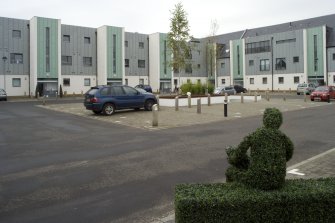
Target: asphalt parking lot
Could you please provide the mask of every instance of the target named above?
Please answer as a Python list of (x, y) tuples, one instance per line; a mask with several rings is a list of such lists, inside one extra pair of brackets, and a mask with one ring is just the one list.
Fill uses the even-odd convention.
[(166, 107), (160, 106), (158, 114), (158, 126), (153, 128), (152, 124), (153, 114), (150, 112), (142, 110), (138, 111), (132, 110), (124, 110), (118, 111), (111, 116), (97, 115), (94, 114), (90, 111), (85, 109), (83, 103), (52, 104), (40, 105), (38, 106), (60, 112), (70, 113), (76, 115), (106, 122), (110, 122), (131, 127), (155, 131), (156, 130), (179, 127), (215, 122), (219, 121), (230, 120), (253, 116), (261, 115), (266, 108), (271, 107), (275, 107), (283, 112), (329, 105), (325, 102), (312, 102), (308, 100), (306, 102), (302, 99), (292, 99), (284, 101), (283, 99), (277, 98), (268, 101), (264, 99), (257, 102), (251, 101), (246, 101), (242, 103), (238, 101), (233, 101), (228, 104), (228, 116), (224, 117), (224, 104), (206, 105), (202, 105), (200, 114), (197, 113), (197, 106), (194, 105), (190, 108), (181, 106), (177, 112), (174, 107)]

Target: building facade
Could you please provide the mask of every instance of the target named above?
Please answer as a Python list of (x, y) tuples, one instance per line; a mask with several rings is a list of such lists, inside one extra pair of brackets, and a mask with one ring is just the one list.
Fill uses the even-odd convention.
[(172, 57), (167, 45), (167, 34), (162, 33), (144, 34), (126, 32), (123, 27), (104, 26), (97, 28), (91, 28), (61, 24), (61, 20), (57, 19), (36, 17), (26, 20), (0, 17), (0, 88), (6, 89), (8, 96), (34, 96), (38, 93), (42, 95), (54, 95), (59, 94), (60, 88), (70, 94), (81, 94), (94, 85), (117, 84), (124, 84), (132, 86), (139, 84), (148, 84), (152, 86), (154, 92), (168, 92), (188, 81), (201, 83), (212, 82), (215, 86), (239, 84), (251, 90), (295, 90), (298, 83), (307, 82), (317, 82), (321, 84), (335, 85), (335, 14), (320, 17), (265, 27), (258, 28), (193, 40), (189, 43), (191, 47), (187, 65), (184, 70), (177, 72), (172, 70), (169, 65)]

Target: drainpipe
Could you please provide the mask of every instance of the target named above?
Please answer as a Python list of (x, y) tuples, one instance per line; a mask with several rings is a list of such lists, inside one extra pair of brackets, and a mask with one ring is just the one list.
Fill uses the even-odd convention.
[(271, 69), (272, 83), (272, 93), (274, 90), (274, 75), (273, 60), (274, 62), (273, 57), (273, 47), (274, 49), (273, 44), (273, 37), (271, 37)]

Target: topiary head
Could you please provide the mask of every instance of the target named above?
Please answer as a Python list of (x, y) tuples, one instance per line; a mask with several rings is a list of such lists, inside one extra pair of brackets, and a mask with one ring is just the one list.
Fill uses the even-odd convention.
[(282, 115), (282, 113), (276, 108), (266, 108), (264, 112), (263, 119), (263, 123), (265, 127), (265, 128), (278, 129), (281, 125), (283, 120)]

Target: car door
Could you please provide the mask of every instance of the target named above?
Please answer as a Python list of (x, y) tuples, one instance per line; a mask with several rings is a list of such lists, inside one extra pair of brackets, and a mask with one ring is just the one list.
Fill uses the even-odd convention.
[(144, 95), (139, 92), (135, 89), (131, 87), (127, 86), (123, 86), (123, 89), (126, 95), (126, 99), (125, 106), (131, 108), (139, 108), (144, 106)]
[(114, 103), (117, 108), (119, 109), (126, 108), (127, 106), (127, 98), (125, 93), (122, 87), (123, 86), (113, 86), (112, 89), (112, 94), (114, 99)]

